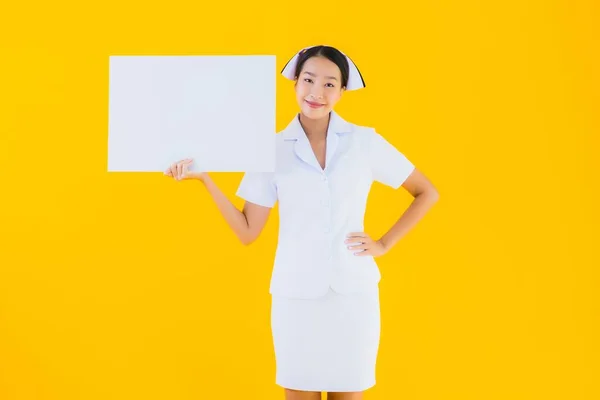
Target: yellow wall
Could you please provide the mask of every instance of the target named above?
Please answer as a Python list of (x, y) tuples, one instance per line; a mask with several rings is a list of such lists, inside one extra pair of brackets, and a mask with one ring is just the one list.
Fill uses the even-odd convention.
[[(351, 55), (363, 73), (369, 88), (346, 94), (336, 111), (352, 122), (374, 126), (432, 179), (441, 193), (440, 201), (421, 223), (381, 260), (383, 329), (376, 387), (369, 391), (368, 399), (503, 399), (598, 399), (599, 256), (591, 247), (598, 244), (599, 100), (599, 9), (597, 1), (508, 1), (499, 2), (451, 1), (402, 2), (395, 11), (377, 3), (325, 2), (165, 2), (162, 6), (114, 1), (110, 5), (10, 4), (0, 14), (0, 202), (0, 398), (4, 400), (282, 398), (281, 389), (274, 385), (274, 361), (270, 337), (268, 288), (278, 220), (274, 213), (259, 241), (247, 248), (238, 243), (199, 182), (176, 182), (158, 173), (107, 174), (108, 55), (276, 54), (278, 70), (301, 47), (325, 42)], [(365, 226), (372, 235), (381, 235), (410, 203), (408, 192), (374, 186)], [(297, 110), (291, 82), (278, 75), (277, 129), (282, 129)], [(215, 181), (241, 207), (241, 200), (233, 197), (242, 174), (214, 174)]]

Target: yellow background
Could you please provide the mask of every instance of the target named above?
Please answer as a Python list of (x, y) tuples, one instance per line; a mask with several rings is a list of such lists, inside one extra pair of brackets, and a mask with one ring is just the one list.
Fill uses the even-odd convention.
[[(201, 184), (192, 181), (176, 182), (158, 173), (107, 173), (108, 56), (113, 55), (276, 54), (278, 70), (300, 47), (321, 43), (337, 46), (357, 61), (369, 88), (346, 94), (336, 110), (349, 121), (373, 126), (399, 148), (435, 183), (441, 195), (438, 205), (388, 254), (380, 259), (383, 327), (377, 386), (368, 392), (367, 399), (563, 399), (584, 400), (600, 398), (599, 311), (598, 203), (600, 118), (599, 7), (597, 1), (509, 1), (498, 2), (474, 1), (417, 1), (398, 4), (335, 2), (172, 2), (160, 3), (115, 1), (105, 4), (46, 2), (3, 5), (0, 14), (0, 190), (0, 398), (4, 400), (39, 399), (281, 399), (283, 391), (273, 383), (275, 369), (270, 332), (268, 287), (277, 229), (277, 212), (273, 213), (261, 239), (248, 248), (238, 243)], [(365, 227), (373, 236), (381, 235), (410, 203), (408, 192), (374, 185)], [(277, 75), (277, 129), (282, 129), (297, 110), (291, 82)], [(241, 208), (241, 201), (233, 196), (242, 174), (213, 174), (220, 187)]]

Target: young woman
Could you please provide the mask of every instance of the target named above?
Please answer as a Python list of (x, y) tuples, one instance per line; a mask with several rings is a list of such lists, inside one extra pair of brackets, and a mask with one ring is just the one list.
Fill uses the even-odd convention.
[[(272, 298), (271, 321), (277, 369), (275, 382), (283, 388), (287, 400), (321, 399), (321, 392), (327, 392), (330, 400), (362, 399), (362, 392), (375, 385), (375, 369), (380, 337), (379, 281), (381, 276), (375, 258), (387, 253), (426, 213), (438, 199), (438, 193), (430, 181), (397, 149), (372, 128), (349, 123), (332, 110), (345, 91), (366, 87), (361, 74), (349, 57), (330, 46), (315, 46), (301, 50), (284, 67), (282, 74), (295, 82), (295, 91), (300, 111), (277, 137), (275, 171), (271, 173), (245, 173), (236, 194), (246, 201), (241, 211), (223, 194), (207, 174), (191, 172), (187, 168), (193, 160), (186, 159), (172, 164), (164, 173), (178, 180), (198, 179), (205, 185), (229, 225), (244, 244), (250, 244), (259, 236), (275, 203), (279, 202), (280, 228), (270, 287)], [(376, 240), (363, 231), (363, 220), (369, 189), (375, 180), (396, 189), (402, 186), (415, 197), (411, 205), (388, 231)]]

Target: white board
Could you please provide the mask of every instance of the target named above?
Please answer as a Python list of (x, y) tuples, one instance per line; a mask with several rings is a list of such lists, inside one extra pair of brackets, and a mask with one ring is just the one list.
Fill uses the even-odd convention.
[(109, 62), (109, 101), (108, 172), (163, 172), (172, 162), (193, 157), (192, 171), (241, 172), (273, 172), (275, 163), (276, 114), (276, 56), (264, 55), (230, 55), (226, 56), (111, 56)]

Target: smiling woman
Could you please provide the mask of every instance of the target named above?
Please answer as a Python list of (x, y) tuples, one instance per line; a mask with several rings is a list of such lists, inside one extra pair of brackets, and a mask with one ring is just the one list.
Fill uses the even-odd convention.
[[(351, 59), (335, 48), (327, 46), (316, 46), (301, 50), (284, 67), (282, 74), (295, 82), (294, 87), (300, 112), (282, 133), (278, 151), (279, 162), (275, 173), (269, 176), (246, 175), (237, 194), (247, 200), (270, 206), (277, 199), (280, 203), (281, 228), (280, 238), (271, 285), (272, 302), (271, 321), (277, 367), (276, 382), (284, 388), (287, 400), (320, 399), (324, 390), (330, 400), (361, 399), (364, 391), (375, 385), (375, 371), (380, 335), (379, 281), (381, 277), (375, 259), (389, 250), (399, 238), (399, 228), (406, 230), (408, 224), (399, 224), (383, 238), (375, 240), (362, 231), (365, 207), (371, 183), (377, 181), (396, 188), (405, 183), (417, 187), (432, 200), (436, 198), (433, 187), (404, 155), (371, 128), (358, 126), (345, 121), (333, 110), (346, 90), (356, 90), (366, 86), (361, 74)], [(420, 201), (418, 206), (423, 211), (434, 203)]]
[[(276, 383), (283, 388), (287, 400), (321, 399), (321, 392), (327, 392), (329, 400), (360, 400), (364, 391), (374, 386), (380, 334), (379, 283), (381, 276), (375, 258), (388, 252), (424, 215), (437, 199), (436, 189), (407, 157), (372, 128), (349, 123), (333, 110), (345, 91), (365, 88), (365, 83), (355, 64), (337, 49), (327, 46), (315, 46), (298, 52), (284, 67), (282, 74), (294, 82), (295, 94), (300, 110), (277, 137), (275, 171), (269, 173), (245, 172), (236, 194), (246, 201), (241, 212), (224, 196), (207, 174), (199, 177), (208, 189), (228, 223), (244, 244), (250, 244), (259, 236), (275, 203), (279, 202), (280, 219), (278, 241), (270, 287), (272, 297), (271, 324), (276, 361)], [(374, 180), (396, 189), (402, 186), (416, 197), (410, 207), (385, 235), (376, 240), (364, 231), (363, 223), (368, 195)], [(185, 175), (188, 160), (171, 167), (170, 176)]]

